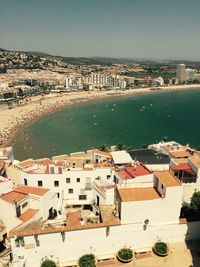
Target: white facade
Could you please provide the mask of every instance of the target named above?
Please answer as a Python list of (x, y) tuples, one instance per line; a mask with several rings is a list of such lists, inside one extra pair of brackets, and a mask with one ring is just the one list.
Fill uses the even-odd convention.
[(200, 226), (200, 222), (194, 222), (186, 224), (172, 223), (156, 225), (154, 224), (149, 224), (146, 230), (143, 230), (143, 224), (130, 224), (118, 226), (113, 226), (109, 227), (109, 235), (106, 234), (106, 227), (87, 229), (79, 231), (71, 231), (65, 232), (65, 240), (63, 240), (60, 232), (40, 235), (36, 235), (39, 241), (39, 246), (37, 247), (34, 235), (25, 236), (24, 239), (25, 246), (16, 247), (15, 238), (11, 239), (13, 255), (13, 267), (18, 267), (20, 260), (25, 264), (24, 267), (32, 267), (39, 266), (46, 257), (50, 259), (52, 258), (62, 266), (66, 266), (65, 264), (70, 261), (77, 261), (80, 256), (89, 253), (94, 253), (97, 257), (101, 255), (116, 254), (118, 250), (125, 246), (131, 247), (133, 249), (143, 248), (148, 246), (152, 247), (155, 242), (159, 240), (166, 242), (179, 242), (181, 241), (199, 239), (200, 235), (199, 230)]
[(60, 174), (56, 173), (52, 174), (35, 174), (37, 173), (32, 174), (25, 172), (21, 170), (21, 184), (27, 183), (28, 186), (39, 186), (50, 189), (53, 192), (57, 193), (58, 198), (65, 200), (67, 205), (82, 204), (82, 205), (87, 204), (91, 204), (93, 200), (92, 187), (92, 183), (97, 179), (112, 179), (113, 173), (111, 168), (93, 168), (89, 170), (73, 169), (68, 171), (64, 171)]
[(178, 82), (183, 82), (187, 80), (186, 73), (185, 65), (183, 64), (179, 64), (177, 67), (177, 71), (176, 76), (178, 80)]
[(12, 191), (13, 186), (12, 181), (4, 177), (0, 176), (0, 195), (4, 194), (8, 192)]

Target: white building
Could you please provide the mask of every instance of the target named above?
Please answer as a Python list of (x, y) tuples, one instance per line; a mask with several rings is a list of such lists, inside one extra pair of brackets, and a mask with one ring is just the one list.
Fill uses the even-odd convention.
[(177, 67), (176, 78), (177, 78), (179, 83), (181, 83), (187, 80), (186, 71), (185, 64), (179, 64)]
[(186, 71), (186, 80), (190, 82), (193, 82), (195, 79), (195, 70), (193, 69), (188, 68), (184, 71)]
[(17, 167), (20, 173), (21, 180), (21, 184), (38, 187), (42, 187), (47, 188), (56, 193), (58, 198), (59, 198), (67, 204), (65, 205), (82, 205), (91, 204), (93, 200), (92, 187), (93, 182), (100, 179), (103, 180), (110, 179), (112, 182), (113, 175), (113, 171), (108, 162), (106, 161), (100, 161), (107, 157), (111, 157), (104, 153), (95, 152), (92, 156), (96, 163), (95, 165), (92, 163), (87, 163), (81, 164), (81, 158), (77, 157), (75, 158), (80, 160), (80, 164), (76, 165), (76, 161), (71, 160), (74, 162), (71, 166), (67, 165), (67, 160), (52, 161), (47, 159), (42, 161), (29, 160), (19, 163)]
[(4, 221), (8, 233), (12, 229), (20, 225), (20, 227), (29, 224), (30, 222), (37, 221), (41, 218), (45, 220), (49, 217), (53, 217), (52, 214), (57, 207), (57, 198), (55, 193), (50, 192), (50, 190), (43, 188), (20, 186), (14, 189), (14, 190), (0, 196), (0, 219)]

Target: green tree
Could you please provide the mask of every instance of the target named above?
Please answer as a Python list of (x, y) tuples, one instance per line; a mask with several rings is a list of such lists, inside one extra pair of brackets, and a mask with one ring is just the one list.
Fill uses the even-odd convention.
[(108, 150), (107, 146), (105, 145), (107, 144), (102, 144), (99, 148), (100, 152), (101, 151), (107, 152)]
[(190, 208), (194, 213), (195, 215), (199, 216), (200, 214), (200, 191), (196, 191), (196, 193), (195, 191), (191, 199)]
[(41, 267), (56, 267), (56, 265), (54, 261), (50, 260), (46, 259), (48, 260), (43, 261), (41, 265)]

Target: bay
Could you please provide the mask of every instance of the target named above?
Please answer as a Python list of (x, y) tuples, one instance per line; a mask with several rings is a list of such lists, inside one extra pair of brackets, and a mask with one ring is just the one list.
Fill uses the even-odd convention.
[(101, 144), (105, 144), (109, 146), (121, 143), (125, 144), (132, 148), (139, 148), (145, 145), (160, 141), (164, 136), (171, 140), (175, 140), (184, 144), (188, 143), (195, 146), (200, 145), (200, 90), (190, 90), (185, 91), (167, 92), (157, 92), (152, 94), (111, 98), (75, 105), (42, 118), (22, 129), (17, 136), (13, 144), (15, 159), (22, 160), (28, 158), (35, 158), (50, 157), (54, 155), (67, 154), (72, 152), (83, 151), (92, 148), (98, 148)]

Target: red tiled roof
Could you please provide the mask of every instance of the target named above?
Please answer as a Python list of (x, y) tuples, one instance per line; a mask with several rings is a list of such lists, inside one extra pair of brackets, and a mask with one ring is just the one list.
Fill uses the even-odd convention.
[(0, 197), (2, 199), (7, 202), (14, 202), (14, 201), (18, 202), (27, 197), (28, 194), (24, 192), (10, 191), (12, 192), (9, 192), (1, 196)]
[(192, 169), (189, 164), (185, 163), (177, 165), (170, 165), (170, 167), (173, 171), (177, 171), (182, 170), (187, 171), (192, 170)]
[(30, 160), (26, 160), (19, 163), (18, 166), (22, 168), (25, 168), (31, 166), (35, 164), (35, 161), (31, 159)]
[(17, 187), (13, 190), (16, 192), (27, 194), (32, 194), (36, 195), (41, 196), (48, 192), (49, 190), (50, 189), (36, 187), (26, 186), (20, 186), (18, 187)]
[(19, 236), (28, 236), (38, 234), (46, 234), (63, 232), (70, 231), (81, 230), (88, 229), (105, 227), (110, 226), (117, 226), (121, 224), (120, 220), (117, 218), (113, 218), (113, 219), (107, 222), (103, 223), (97, 223), (81, 225), (81, 223), (78, 227), (78, 225), (70, 225), (58, 227), (51, 227), (44, 229), (39, 229), (23, 231), (23, 230), (14, 232), (16, 231), (14, 229), (9, 232), (9, 236), (12, 238), (14, 235)]
[(39, 210), (32, 209), (28, 209), (27, 211), (22, 214), (22, 215), (18, 218), (24, 222), (27, 221), (35, 215)]
[(117, 174), (119, 174), (120, 177), (124, 180), (132, 179), (138, 176), (141, 176), (151, 174), (151, 171), (146, 168), (146, 167), (141, 164), (137, 165), (136, 167), (132, 166), (126, 166), (125, 168), (118, 171)]

